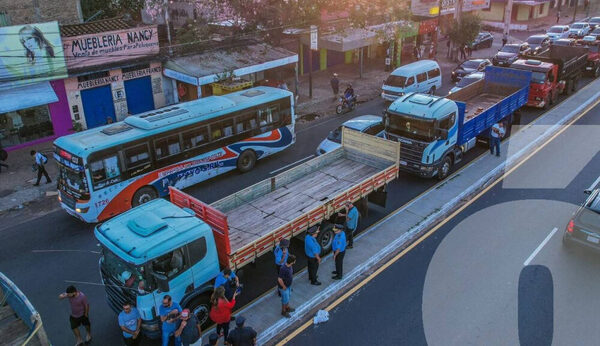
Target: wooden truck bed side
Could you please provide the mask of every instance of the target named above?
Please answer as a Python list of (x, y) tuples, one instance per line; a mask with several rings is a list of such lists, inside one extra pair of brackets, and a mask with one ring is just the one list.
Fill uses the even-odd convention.
[[(215, 238), (228, 242), (224, 245), (217, 240), (220, 261), (222, 265), (237, 269), (252, 261), (271, 250), (281, 238), (290, 238), (303, 232), (309, 227), (319, 223), (341, 209), (346, 201), (354, 202), (365, 196), (396, 178), (398, 173), (399, 143), (344, 129), (341, 148), (320, 156), (242, 190), (218, 201), (209, 206), (196, 200), (193, 204), (197, 205), (195, 210), (197, 215), (215, 228)], [(204, 220), (203, 213), (213, 218)], [(212, 210), (208, 215), (204, 210)]]

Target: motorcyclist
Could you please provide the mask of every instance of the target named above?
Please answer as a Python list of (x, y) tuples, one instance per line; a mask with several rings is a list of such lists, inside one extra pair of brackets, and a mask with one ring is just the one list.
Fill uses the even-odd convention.
[(354, 90), (351, 84), (348, 84), (346, 89), (344, 93), (344, 97), (346, 101), (350, 107), (352, 106), (355, 100), (355, 97)]

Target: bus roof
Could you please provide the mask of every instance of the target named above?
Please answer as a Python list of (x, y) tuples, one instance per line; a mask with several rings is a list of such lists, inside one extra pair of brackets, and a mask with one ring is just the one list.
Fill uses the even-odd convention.
[(55, 140), (54, 144), (67, 151), (85, 159), (90, 153), (149, 136), (159, 132), (156, 130), (166, 131), (221, 116), (226, 112), (230, 112), (250, 107), (257, 104), (263, 104), (286, 97), (292, 97), (292, 93), (286, 90), (269, 87), (257, 87), (221, 96), (211, 96), (188, 102), (169, 106), (135, 115), (129, 116), (123, 121), (87, 130), (61, 137)]
[(126, 261), (135, 265), (140, 265), (150, 260), (161, 256), (194, 240), (207, 233), (212, 232), (210, 226), (192, 214), (163, 199), (156, 199), (130, 210), (111, 219), (97, 226), (95, 232), (96, 238), (111, 251)]
[(427, 95), (427, 94), (409, 93), (404, 96), (397, 99), (389, 106), (388, 110), (394, 113), (399, 113), (420, 118), (429, 119), (437, 119), (448, 114), (456, 109), (456, 105), (453, 101), (443, 97)]

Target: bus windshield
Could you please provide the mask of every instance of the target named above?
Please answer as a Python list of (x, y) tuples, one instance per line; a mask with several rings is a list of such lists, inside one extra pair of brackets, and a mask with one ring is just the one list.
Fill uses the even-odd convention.
[(434, 120), (420, 119), (407, 115), (393, 112), (389, 112), (388, 117), (389, 121), (386, 125), (386, 130), (394, 134), (418, 140), (431, 141), (434, 139)]

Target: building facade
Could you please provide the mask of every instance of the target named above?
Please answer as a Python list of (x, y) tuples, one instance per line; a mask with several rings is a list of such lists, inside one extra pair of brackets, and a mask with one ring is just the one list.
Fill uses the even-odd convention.
[(36, 23), (51, 21), (57, 21), (61, 24), (71, 24), (83, 22), (83, 16), (81, 11), (80, 0), (68, 0), (54, 1), (50, 0), (26, 1), (0, 0), (0, 15), (3, 19), (4, 25), (14, 25)]

